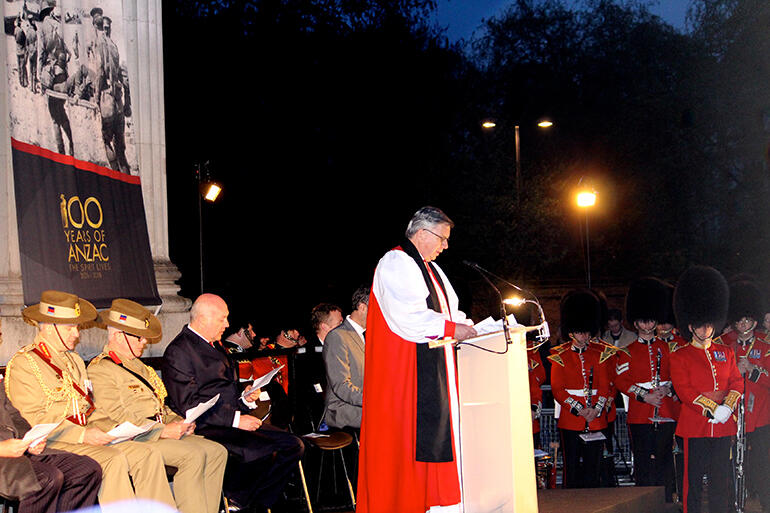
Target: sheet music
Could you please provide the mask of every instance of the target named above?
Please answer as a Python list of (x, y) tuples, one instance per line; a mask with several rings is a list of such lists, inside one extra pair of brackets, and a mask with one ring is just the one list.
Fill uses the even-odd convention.
[(213, 397), (207, 401), (200, 403), (196, 406), (187, 410), (185, 417), (185, 423), (192, 423), (204, 413), (208, 410), (219, 400), (220, 394), (218, 394)]

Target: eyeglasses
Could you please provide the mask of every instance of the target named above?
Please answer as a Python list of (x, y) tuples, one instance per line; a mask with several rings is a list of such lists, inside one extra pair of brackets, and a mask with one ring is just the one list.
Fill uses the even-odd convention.
[(138, 340), (139, 340), (143, 337), (129, 333), (125, 331), (122, 331), (125, 337), (131, 337), (132, 339), (134, 338)]
[(426, 231), (432, 234), (440, 239), (441, 243), (446, 243), (448, 244), (449, 237), (446, 237), (436, 233), (426, 228), (422, 228)]

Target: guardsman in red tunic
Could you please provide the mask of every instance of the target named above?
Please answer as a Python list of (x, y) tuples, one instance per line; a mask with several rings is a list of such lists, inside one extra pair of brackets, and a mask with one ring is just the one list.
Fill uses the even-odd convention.
[(675, 434), (683, 438), (685, 463), (684, 476), (684, 513), (696, 513), (701, 511), (703, 475), (708, 475), (708, 511), (719, 512), (732, 511), (733, 479), (730, 450), (737, 427), (735, 416), (743, 390), (743, 381), (737, 366), (735, 356), (731, 348), (713, 341), (714, 334), (720, 332), (727, 316), (728, 302), (728, 286), (723, 276), (712, 267), (694, 266), (683, 273), (675, 289), (674, 304), (678, 326), (683, 336), (691, 340), (690, 344), (679, 348), (671, 354), (671, 375), (674, 388), (682, 403), (682, 410)]
[(532, 408), (533, 439), (535, 448), (540, 448), (540, 424), (539, 420), (542, 407), (542, 391), (541, 386), (546, 382), (546, 373), (538, 349), (537, 344), (527, 349), (528, 363), (529, 389)]
[(605, 437), (600, 431), (606, 427), (606, 416), (604, 412), (609, 392), (607, 365), (601, 361), (602, 351), (588, 342), (600, 331), (600, 309), (598, 297), (588, 289), (568, 292), (561, 301), (561, 338), (570, 340), (570, 345), (549, 356), (551, 363), (551, 385), (555, 402), (560, 411), (558, 423), (564, 457), (564, 488), (595, 487), (599, 486), (599, 466)]
[(672, 448), (674, 429), (672, 389), (671, 385), (668, 344), (655, 336), (655, 329), (659, 319), (663, 318), (667, 296), (665, 286), (661, 281), (654, 278), (641, 278), (630, 285), (626, 298), (626, 314), (629, 321), (633, 323), (638, 335), (637, 340), (626, 347), (626, 351), (618, 354), (616, 369), (616, 385), (629, 399), (627, 420), (634, 457), (634, 477), (637, 486), (665, 486), (666, 500), (671, 502), (673, 491), (673, 459)]
[(770, 471), (770, 404), (770, 344), (765, 340), (766, 334), (756, 329), (758, 322), (764, 316), (764, 297), (756, 284), (750, 281), (738, 281), (730, 284), (730, 299), (728, 313), (728, 321), (733, 329), (720, 337), (721, 342), (732, 348), (737, 358), (738, 368), (744, 379), (744, 414), (746, 439), (745, 444), (745, 465), (747, 480), (751, 489), (759, 495), (763, 511), (770, 511), (770, 488), (763, 483)]

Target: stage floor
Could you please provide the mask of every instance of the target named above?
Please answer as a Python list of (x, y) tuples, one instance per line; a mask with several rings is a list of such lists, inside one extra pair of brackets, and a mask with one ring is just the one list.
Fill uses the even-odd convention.
[(678, 510), (674, 504), (665, 504), (663, 487), (641, 487), (630, 486), (626, 487), (589, 489), (558, 489), (538, 490), (538, 501), (539, 513), (674, 513)]

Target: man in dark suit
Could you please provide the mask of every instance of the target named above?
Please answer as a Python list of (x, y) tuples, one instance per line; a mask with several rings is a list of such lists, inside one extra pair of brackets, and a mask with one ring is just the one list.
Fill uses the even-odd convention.
[(327, 334), (323, 348), (323, 354), (327, 377), (326, 409), (324, 419), (330, 427), (339, 428), (352, 427), (360, 430), (363, 399), (364, 351), (364, 334), (368, 309), (369, 287), (359, 287), (354, 293), (352, 299), (353, 310), (343, 323)]
[(249, 414), (256, 405), (260, 390), (241, 398), (237, 365), (229, 360), (220, 340), (224, 331), (228, 326), (228, 309), (224, 299), (212, 294), (203, 294), (193, 304), (190, 322), (165, 350), (162, 377), (168, 392), (168, 405), (183, 417), (188, 409), (219, 394), (219, 399), (213, 407), (197, 419), (196, 433), (224, 445), (228, 450), (229, 455), (223, 488), (226, 495), (236, 507), (258, 508), (271, 506), (282, 492), (291, 472), (295, 468), (304, 451), (303, 443), (298, 437), (262, 423), (260, 419)]
[(95, 504), (101, 481), (101, 466), (89, 457), (45, 448), (45, 440), (34, 446), (30, 445), (32, 441), (21, 439), (31, 426), (8, 400), (3, 382), (0, 380), (0, 495), (7, 498), (19, 500), (19, 513), (53, 513), (59, 511), (68, 511)]
[(311, 310), (311, 324), (316, 336), (311, 336), (307, 344), (302, 347), (298, 348), (295, 361), (297, 409), (295, 417), (295, 425), (298, 431), (302, 433), (326, 430), (319, 425), (322, 418), (325, 406), (324, 401), (324, 393), (326, 389), (326, 372), (322, 355), (324, 341), (328, 333), (343, 322), (342, 310), (338, 306), (328, 303), (320, 303)]

